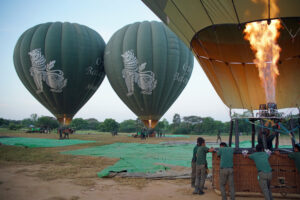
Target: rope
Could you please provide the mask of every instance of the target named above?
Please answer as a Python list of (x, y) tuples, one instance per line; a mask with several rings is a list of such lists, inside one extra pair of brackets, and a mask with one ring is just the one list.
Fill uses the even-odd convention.
[(210, 20), (212, 25), (214, 25), (214, 23), (210, 15), (209, 14), (209, 13), (204, 5), (205, 4), (201, 1), (203, 0), (200, 0), (200, 2), (202, 5), (202, 6), (204, 9), (207, 15)]
[(251, 124), (255, 124), (254, 125), (259, 127), (262, 128), (267, 129), (272, 131), (277, 132), (288, 135), (292, 136), (290, 134), (290, 132), (293, 132), (300, 128), (300, 125), (291, 130), (289, 130), (285, 127), (280, 122), (278, 123), (282, 129), (283, 129), (285, 130), (270, 128), (266, 126), (258, 124), (256, 124), (252, 122), (247, 119), (244, 120)]
[(235, 12), (236, 16), (239, 26), (240, 26), (240, 22), (236, 8), (234, 1), (235, 0), (232, 0), (233, 7)]

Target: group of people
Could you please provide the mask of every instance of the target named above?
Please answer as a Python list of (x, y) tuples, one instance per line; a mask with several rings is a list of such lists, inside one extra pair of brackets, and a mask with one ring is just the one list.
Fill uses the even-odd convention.
[[(191, 164), (192, 168), (191, 181), (191, 186), (195, 188), (193, 194), (203, 195), (204, 193), (203, 189), (204, 189), (205, 180), (207, 175), (207, 166), (206, 153), (216, 151), (213, 147), (210, 148), (206, 147), (205, 140), (200, 136), (197, 140), (197, 144), (193, 150), (193, 155)], [(234, 169), (233, 171), (234, 164), (233, 162), (234, 148), (228, 147), (225, 142), (221, 142), (219, 150), (218, 149), (217, 154), (220, 158), (220, 172), (219, 177), (221, 196), (222, 194), (222, 200), (226, 200), (227, 199), (225, 187), (228, 181), (230, 191), (230, 199), (235, 200), (234, 178)], [(270, 183), (272, 179), (272, 169), (270, 165), (269, 160), (270, 155), (264, 151), (263, 145), (260, 143), (256, 145), (256, 152), (249, 154), (244, 155), (245, 159), (249, 158), (254, 161), (258, 172), (258, 179), (259, 185), (266, 200), (272, 200), (272, 193), (270, 187)], [(288, 157), (294, 160), (295, 162), (298, 173), (300, 173), (300, 144), (296, 144), (294, 148), (294, 152), (289, 153)], [(277, 152), (278, 156), (280, 154)]]
[(140, 137), (142, 140), (147, 138), (150, 137), (156, 137), (158, 138), (165, 137), (165, 135), (162, 131), (158, 129), (156, 130), (152, 128), (149, 128), (143, 127), (140, 131), (133, 135), (133, 137), (138, 138), (136, 137)]
[(59, 139), (69, 139), (69, 134), (73, 134), (74, 132), (74, 130), (70, 128), (66, 127), (59, 127), (57, 130), (59, 135)]

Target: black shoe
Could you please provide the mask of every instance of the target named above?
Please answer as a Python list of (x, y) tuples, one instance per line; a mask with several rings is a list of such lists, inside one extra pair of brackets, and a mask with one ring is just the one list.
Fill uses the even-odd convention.
[(193, 194), (199, 194), (199, 189), (195, 188), (195, 191), (194, 189)]
[(200, 190), (198, 194), (201, 195), (205, 194), (204, 193), (204, 192)]

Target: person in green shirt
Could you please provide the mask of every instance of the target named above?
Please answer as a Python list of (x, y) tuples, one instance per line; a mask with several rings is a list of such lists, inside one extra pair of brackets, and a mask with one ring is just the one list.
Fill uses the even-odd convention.
[(288, 154), (288, 157), (294, 160), (295, 162), (295, 163), (298, 173), (300, 173), (300, 144), (298, 144), (300, 143), (296, 144), (294, 148), (294, 152)]
[(235, 198), (234, 180), (233, 173), (233, 157), (234, 149), (230, 147), (227, 147), (227, 145), (225, 142), (221, 142), (223, 143), (220, 143), (220, 148), (217, 154), (221, 158), (220, 167), (220, 189), (222, 197), (222, 200), (226, 200), (227, 199), (225, 186), (226, 186), (227, 181), (229, 181), (230, 195), (231, 200), (234, 200)]
[(257, 169), (258, 171), (258, 181), (263, 194), (266, 200), (272, 200), (272, 193), (270, 187), (270, 183), (272, 179), (272, 169), (269, 163), (269, 160), (268, 160), (270, 156), (265, 152), (263, 150), (263, 145), (261, 144), (257, 144), (256, 147), (256, 152), (248, 156), (249, 155), (245, 156), (248, 157), (254, 161)]
[(200, 194), (200, 195), (204, 194), (203, 190), (206, 176), (206, 168), (205, 166), (207, 162), (206, 159), (206, 154), (209, 152), (211, 152), (215, 149), (211, 148), (210, 149), (205, 145), (205, 141), (201, 136), (197, 141), (199, 144), (196, 155), (196, 174), (195, 189), (193, 193), (194, 194)]
[(192, 172), (191, 175), (191, 187), (195, 188), (193, 187), (195, 187), (196, 173), (196, 156), (199, 145), (200, 147), (199, 143), (200, 137), (197, 138), (197, 143), (193, 150), (193, 155), (191, 163)]

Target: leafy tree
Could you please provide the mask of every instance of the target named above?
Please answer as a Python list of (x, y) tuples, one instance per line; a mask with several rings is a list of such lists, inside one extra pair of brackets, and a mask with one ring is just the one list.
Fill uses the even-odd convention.
[(8, 126), (9, 130), (17, 130), (21, 128), (22, 126), (19, 124), (13, 123), (9, 123), (9, 128)]
[(183, 117), (183, 121), (189, 124), (193, 125), (202, 123), (202, 118), (198, 116), (186, 116), (188, 117)]
[(175, 126), (179, 126), (181, 122), (181, 118), (179, 114), (176, 113), (173, 117), (173, 123)]
[(94, 130), (96, 130), (98, 125), (99, 125), (100, 122), (96, 119), (95, 118), (91, 118), (84, 121), (88, 122), (87, 123), (87, 129)]
[(169, 126), (169, 121), (168, 123), (167, 119), (164, 118), (162, 121), (158, 122), (158, 123), (155, 129), (158, 130), (159, 130), (165, 133), (166, 132), (168, 131), (170, 127)]
[(183, 122), (185, 123), (185, 127), (189, 130), (189, 132), (193, 133), (197, 133), (198, 132), (199, 134), (200, 130), (199, 127), (200, 127), (202, 122), (202, 118), (198, 116), (186, 116), (188, 117), (183, 117)]
[(59, 127), (59, 123), (58, 122), (55, 118), (47, 116), (41, 116), (43, 117), (39, 117), (37, 120), (37, 124), (36, 122), (37, 126), (38, 126), (45, 129), (49, 130), (54, 129)]
[(100, 128), (103, 129), (100, 131), (110, 132), (117, 131), (119, 127), (119, 123), (117, 122), (113, 119), (109, 118), (110, 119), (105, 119), (103, 123)]
[(21, 123), (23, 127), (30, 127), (28, 126), (33, 125), (36, 123), (30, 118), (26, 118), (22, 120)]
[(215, 128), (214, 125), (214, 119), (210, 117), (204, 117), (206, 118), (202, 118), (202, 122), (200, 128), (200, 133), (209, 134), (213, 133)]
[(35, 114), (32, 114), (30, 115), (31, 119), (34, 123), (36, 123), (38, 118), (38, 115), (34, 113)]
[(105, 129), (104, 124), (105, 123), (101, 122), (97, 125), (97, 130), (101, 132), (105, 132)]
[(143, 122), (138, 118), (136, 120), (136, 131), (137, 131), (141, 130), (144, 126)]
[(0, 119), (0, 127), (8, 127), (10, 122), (9, 121), (9, 120), (1, 118)]
[(70, 124), (70, 127), (76, 130), (79, 130), (88, 129), (88, 122), (85, 120), (81, 118), (75, 118), (77, 119), (73, 119)]
[(127, 120), (124, 120), (124, 121), (120, 123), (119, 131), (122, 132), (128, 133), (133, 132), (137, 131), (136, 130), (136, 120), (132, 120), (131, 119)]
[(189, 134), (190, 132), (190, 130), (186, 127), (179, 127), (175, 129), (173, 133), (176, 134)]

